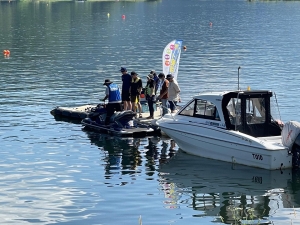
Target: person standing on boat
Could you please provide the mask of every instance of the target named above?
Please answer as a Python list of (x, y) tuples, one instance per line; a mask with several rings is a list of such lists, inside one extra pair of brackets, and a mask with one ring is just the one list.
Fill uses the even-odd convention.
[(158, 89), (159, 79), (155, 71), (156, 70), (152, 70), (151, 69), (150, 74), (153, 75), (154, 85), (155, 91), (155, 95), (156, 93), (156, 92)]
[(154, 119), (154, 109), (153, 105), (155, 100), (155, 84), (152, 73), (147, 76), (147, 83), (145, 87), (146, 101), (147, 99), (150, 115), (147, 119)]
[(129, 91), (131, 83), (131, 77), (127, 72), (127, 71), (125, 67), (121, 67), (120, 71), (122, 74), (122, 94), (123, 110), (132, 110), (132, 106), (130, 96), (130, 91)]
[(179, 101), (179, 97), (180, 89), (177, 81), (175, 80), (173, 75), (172, 74), (168, 74), (166, 79), (169, 81), (168, 96), (168, 101), (171, 111), (171, 113), (174, 113), (175, 111), (176, 106), (178, 101)]
[(162, 104), (163, 110), (162, 116), (163, 116), (168, 113), (168, 94), (169, 82), (166, 78), (165, 80), (165, 75), (164, 73), (160, 73), (158, 76), (160, 80), (159, 81), (158, 89), (160, 94), (158, 97), (158, 100), (160, 100)]
[(107, 125), (110, 123), (110, 119), (112, 115), (113, 115), (115, 111), (122, 111), (121, 100), (121, 94), (119, 86), (108, 79), (106, 79), (103, 85), (106, 85), (106, 90), (105, 92), (106, 96), (101, 100), (106, 101), (104, 100), (108, 99), (108, 103), (106, 106), (107, 113), (105, 121), (105, 125)]
[(140, 102), (140, 96), (142, 89), (142, 80), (139, 78), (137, 73), (133, 71), (132, 70), (131, 75), (132, 80), (131, 78), (130, 92), (132, 107), (132, 111), (136, 112), (136, 108), (138, 108), (139, 112), (139, 118), (142, 118), (142, 110)]

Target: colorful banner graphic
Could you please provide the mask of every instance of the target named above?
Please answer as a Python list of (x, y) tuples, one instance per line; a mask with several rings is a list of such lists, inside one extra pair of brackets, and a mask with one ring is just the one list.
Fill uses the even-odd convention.
[(179, 66), (180, 57), (182, 46), (182, 40), (173, 40), (166, 46), (163, 52), (162, 57), (163, 69), (163, 73), (167, 76), (168, 74), (172, 74), (176, 80), (177, 78)]

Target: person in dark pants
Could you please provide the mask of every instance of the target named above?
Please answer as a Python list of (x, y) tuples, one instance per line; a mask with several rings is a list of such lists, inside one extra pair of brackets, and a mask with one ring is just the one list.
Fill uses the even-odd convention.
[(132, 111), (137, 112), (137, 108), (139, 111), (139, 118), (142, 118), (142, 110), (140, 102), (140, 96), (142, 89), (142, 80), (139, 78), (137, 73), (133, 71), (131, 73), (132, 80), (131, 81), (130, 92), (132, 107)]
[(122, 99), (124, 108), (123, 109), (124, 111), (128, 110), (132, 110), (132, 106), (130, 96), (130, 92), (131, 78), (132, 80), (131, 75), (128, 74), (126, 68), (122, 66), (120, 71), (122, 74)]
[(150, 116), (146, 118), (148, 119), (154, 119), (154, 109), (153, 105), (155, 100), (155, 82), (152, 74), (149, 74), (147, 77), (147, 83), (145, 87), (146, 99), (147, 100), (150, 114)]
[(121, 96), (120, 89), (117, 84), (115, 84), (111, 81), (108, 79), (106, 79), (103, 85), (107, 85), (105, 93), (107, 95), (101, 100), (106, 101), (104, 100), (108, 99), (108, 103), (106, 107), (107, 113), (105, 121), (105, 125), (109, 125), (111, 116), (113, 115), (115, 111), (122, 111), (121, 102)]
[(158, 100), (160, 100), (162, 104), (163, 110), (162, 116), (163, 114), (163, 116), (168, 113), (168, 95), (169, 81), (165, 78), (165, 74), (164, 73), (160, 73), (158, 76), (160, 80), (159, 82), (158, 89), (158, 90), (160, 94), (158, 97)]
[(155, 94), (156, 96), (157, 92), (159, 83), (159, 79), (155, 71), (156, 70), (151, 70), (149, 74), (153, 75), (154, 84)]

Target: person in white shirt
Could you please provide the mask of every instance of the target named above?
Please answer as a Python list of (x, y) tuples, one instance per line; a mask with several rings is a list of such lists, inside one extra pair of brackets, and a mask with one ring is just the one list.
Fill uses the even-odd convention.
[(172, 74), (168, 74), (166, 78), (169, 82), (168, 95), (168, 100), (171, 111), (172, 114), (173, 112), (174, 114), (177, 103), (180, 99), (179, 98), (180, 88), (177, 82)]

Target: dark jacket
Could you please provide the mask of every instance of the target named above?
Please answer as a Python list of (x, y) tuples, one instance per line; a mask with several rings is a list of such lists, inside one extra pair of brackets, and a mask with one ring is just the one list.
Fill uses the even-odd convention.
[(130, 90), (131, 95), (136, 96), (140, 94), (139, 91), (140, 90), (142, 89), (142, 80), (138, 77), (134, 80), (133, 78), (131, 81), (131, 89), (130, 87), (131, 92)]

